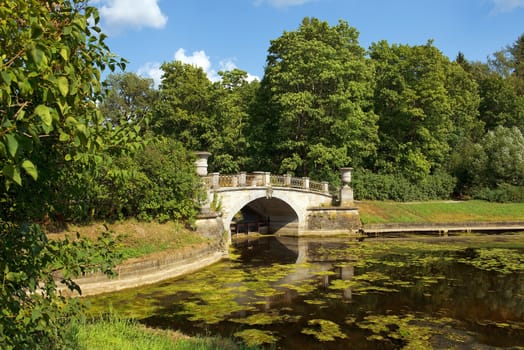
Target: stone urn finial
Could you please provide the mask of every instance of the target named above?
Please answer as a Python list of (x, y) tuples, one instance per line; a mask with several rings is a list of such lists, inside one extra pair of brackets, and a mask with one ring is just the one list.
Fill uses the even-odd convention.
[(344, 186), (349, 186), (350, 182), (351, 184), (352, 174), (353, 168), (349, 167), (342, 167), (344, 168), (340, 168), (341, 178), (342, 181)]
[(340, 168), (341, 179), (344, 186), (340, 190), (339, 197), (340, 201), (340, 205), (345, 207), (353, 205), (353, 191), (351, 187), (350, 188), (351, 179), (353, 168), (349, 167)]
[(199, 176), (206, 176), (208, 173), (208, 159), (211, 155), (211, 153), (210, 152), (200, 151), (195, 152), (195, 153), (197, 157), (196, 162), (195, 160), (196, 171)]

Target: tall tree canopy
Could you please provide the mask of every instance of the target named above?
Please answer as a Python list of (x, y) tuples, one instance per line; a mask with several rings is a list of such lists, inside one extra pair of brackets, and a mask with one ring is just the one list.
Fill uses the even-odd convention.
[(260, 148), (270, 156), (273, 170), (326, 179), (332, 178), (338, 167), (350, 165), (361, 166), (366, 158), (375, 152), (377, 140), (376, 115), (372, 112), (373, 71), (365, 57), (365, 51), (358, 43), (358, 32), (343, 21), (334, 26), (314, 18), (305, 18), (297, 30), (283, 33), (281, 37), (272, 41), (268, 51), (267, 64), (261, 88), (257, 120), (261, 128), (257, 130)]
[(100, 107), (102, 113), (106, 119), (117, 125), (122, 122), (140, 125), (148, 123), (151, 117), (153, 108), (158, 100), (158, 91), (153, 88), (154, 83), (152, 79), (144, 78), (132, 73), (123, 73), (121, 74), (110, 74), (104, 83), (104, 88), (106, 95)]
[(156, 107), (152, 123), (152, 130), (158, 134), (175, 138), (180, 141), (190, 150), (204, 150), (209, 149), (212, 139), (211, 130), (212, 102), (212, 84), (203, 70), (198, 67), (177, 61), (162, 64), (163, 78), (160, 87), (160, 101)]
[(450, 150), (449, 142), (455, 130), (454, 121), (459, 121), (464, 128), (476, 115), (477, 100), (475, 87), (462, 72), (460, 66), (453, 64), (430, 42), (422, 46), (390, 45), (384, 41), (372, 44), (370, 55), (376, 67), (375, 112), (380, 115), (379, 130), (381, 145), (378, 167), (388, 172), (396, 171), (401, 172), (413, 180), (421, 179), (428, 175), (444, 161)]
[(247, 170), (250, 162), (250, 156), (248, 152), (249, 145), (248, 130), (251, 124), (250, 109), (252, 105), (259, 86), (259, 81), (248, 82), (248, 73), (237, 68), (230, 71), (220, 71), (221, 80), (213, 84), (213, 96), (212, 141), (208, 150), (214, 154), (210, 163), (210, 170), (226, 173), (236, 173), (243, 170)]

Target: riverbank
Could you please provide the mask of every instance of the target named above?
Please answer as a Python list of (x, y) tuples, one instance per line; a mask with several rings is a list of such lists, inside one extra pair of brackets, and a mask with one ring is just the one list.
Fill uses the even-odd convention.
[[(83, 295), (91, 295), (130, 288), (184, 275), (218, 262), (226, 256), (218, 242), (213, 242), (176, 223), (147, 223), (131, 220), (114, 223), (96, 223), (85, 226), (71, 226), (59, 233), (50, 233), (51, 239), (59, 239), (77, 232), (86, 237), (95, 238), (103, 231), (109, 230), (120, 238), (118, 248), (124, 258), (124, 262), (116, 267), (117, 277), (112, 280), (101, 274), (94, 274), (78, 279)], [(456, 234), (490, 230), (507, 231), (524, 230), (524, 203), (514, 203), (506, 204), (477, 201), (443, 201), (410, 203), (363, 201), (356, 203), (363, 223), (363, 233), (368, 235), (404, 232), (429, 232), (445, 235), (452, 232)]]
[(491, 223), (524, 222), (524, 203), (498, 203), (473, 200), (469, 201), (446, 201), (412, 202), (372, 201), (359, 201), (355, 203), (359, 210), (361, 220), (363, 225), (384, 224), (433, 224), (437, 223), (442, 224), (471, 223)]

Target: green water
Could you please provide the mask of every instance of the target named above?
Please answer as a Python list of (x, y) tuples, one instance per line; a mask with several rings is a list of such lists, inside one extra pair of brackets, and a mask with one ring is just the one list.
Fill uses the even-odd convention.
[(339, 239), (264, 238), (238, 243), (230, 259), (185, 277), (137, 289), (97, 297), (91, 300), (94, 313), (115, 312), (132, 317), (151, 327), (181, 330), (189, 334), (220, 334), (250, 344), (267, 345), (282, 349), (441, 349), (445, 348), (468, 349), (518, 348), (524, 345), (524, 241), (514, 237), (508, 242), (499, 237), (465, 240), (461, 242), (416, 240), (374, 239), (361, 242)]

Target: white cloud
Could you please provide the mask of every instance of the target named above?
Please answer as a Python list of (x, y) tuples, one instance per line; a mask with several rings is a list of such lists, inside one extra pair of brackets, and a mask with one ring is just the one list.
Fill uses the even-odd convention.
[(138, 1), (134, 0), (101, 0), (102, 5), (100, 9), (101, 16), (107, 26), (114, 29), (119, 29), (127, 27), (131, 27), (136, 29), (140, 29), (144, 27), (149, 27), (158, 29), (162, 28), (166, 25), (168, 18), (162, 12), (158, 4), (158, 0), (142, 0)]
[(493, 0), (494, 6), (494, 12), (497, 13), (501, 13), (510, 12), (518, 8), (524, 8), (524, 0)]
[[(209, 57), (203, 50), (195, 51), (190, 55), (186, 54), (185, 49), (181, 48), (175, 52), (174, 57), (175, 60), (186, 64), (190, 64), (203, 69), (210, 81), (216, 82), (221, 79), (217, 72), (220, 71), (229, 71), (235, 69), (237, 67), (233, 59), (228, 59), (220, 61), (218, 65), (218, 69), (213, 68), (213, 65)], [(146, 77), (153, 79), (157, 88), (160, 85), (163, 72), (160, 67), (161, 63), (152, 62), (148, 62), (138, 69), (137, 74)], [(260, 77), (247, 73), (247, 80), (250, 82), (256, 80), (260, 81)]]
[[(238, 68), (235, 63), (232, 59), (228, 59), (226, 60), (220, 61), (219, 66), (220, 67), (219, 71), (230, 71), (234, 69)], [(245, 79), (249, 82), (256, 80), (260, 81), (261, 80), (258, 76), (247, 73), (247, 79)]]
[(254, 5), (259, 6), (262, 4), (266, 2), (272, 6), (282, 8), (280, 7), (285, 7), (301, 5), (305, 4), (305, 3), (313, 1), (314, 0), (255, 0)]
[(155, 88), (158, 88), (161, 82), (163, 73), (162, 69), (160, 68), (161, 64), (156, 62), (148, 62), (142, 66), (138, 69), (137, 74), (143, 77), (153, 79)]
[(186, 55), (186, 49), (180, 48), (175, 52), (174, 59), (183, 63), (190, 64), (201, 68), (205, 71), (208, 72), (211, 66), (211, 62), (210, 59), (203, 50), (198, 51), (194, 51), (190, 56)]

